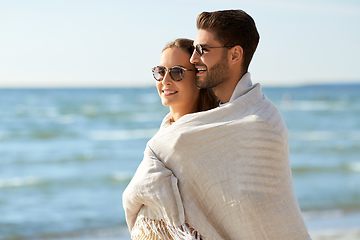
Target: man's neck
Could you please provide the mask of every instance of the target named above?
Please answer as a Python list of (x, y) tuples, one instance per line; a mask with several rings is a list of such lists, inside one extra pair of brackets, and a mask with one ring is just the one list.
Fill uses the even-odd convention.
[(234, 79), (230, 79), (224, 83), (221, 84), (215, 87), (214, 90), (215, 95), (218, 97), (221, 103), (225, 103), (229, 102), (236, 87), (238, 83), (241, 79), (244, 74), (246, 74), (246, 71), (245, 73), (240, 76), (241, 77), (237, 77)]

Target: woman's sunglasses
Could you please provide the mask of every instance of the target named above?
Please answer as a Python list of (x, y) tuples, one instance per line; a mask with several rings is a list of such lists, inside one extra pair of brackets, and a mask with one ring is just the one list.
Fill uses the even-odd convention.
[(185, 71), (194, 71), (196, 70), (189, 69), (183, 68), (185, 67), (177, 66), (172, 67), (169, 69), (164, 68), (166, 67), (161, 66), (157, 66), (153, 68), (152, 69), (153, 75), (156, 81), (162, 81), (168, 69), (171, 78), (175, 81), (181, 81), (185, 74)]
[(206, 52), (208, 48), (231, 48), (235, 46), (236, 45), (232, 46), (223, 46), (213, 47), (205, 46), (207, 47), (200, 45), (202, 44), (198, 44), (195, 46), (195, 50), (198, 56), (201, 57), (204, 53), (204, 49)]

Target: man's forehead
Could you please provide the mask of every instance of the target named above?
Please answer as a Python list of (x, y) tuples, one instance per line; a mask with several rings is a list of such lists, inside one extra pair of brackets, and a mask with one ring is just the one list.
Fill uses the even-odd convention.
[(211, 32), (207, 30), (201, 29), (199, 29), (197, 33), (196, 37), (194, 41), (194, 45), (200, 44), (203, 45), (211, 45), (219, 42), (216, 39), (215, 35)]

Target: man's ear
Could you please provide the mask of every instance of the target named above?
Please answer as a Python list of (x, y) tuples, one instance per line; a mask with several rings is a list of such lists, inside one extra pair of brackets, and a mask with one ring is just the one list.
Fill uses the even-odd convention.
[(231, 62), (235, 64), (237, 64), (241, 61), (243, 61), (243, 48), (241, 46), (237, 45), (235, 46), (230, 50), (231, 52)]

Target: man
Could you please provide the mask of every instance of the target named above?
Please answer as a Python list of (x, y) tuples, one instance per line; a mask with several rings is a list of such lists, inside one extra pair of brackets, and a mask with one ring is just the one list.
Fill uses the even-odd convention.
[(195, 50), (190, 60), (197, 69), (197, 85), (202, 88), (214, 88), (215, 93), (221, 101), (221, 107), (206, 111), (184, 115), (170, 126), (162, 127), (156, 135), (148, 142), (143, 161), (123, 197), (123, 201), (128, 225), (134, 239), (179, 239), (228, 240), (235, 239), (258, 240), (306, 240), (310, 238), (302, 217), (293, 189), (289, 159), (287, 130), (284, 122), (275, 105), (263, 95), (259, 84), (252, 85), (248, 68), (258, 43), (259, 38), (254, 21), (248, 14), (239, 10), (209, 12), (199, 14), (197, 21), (198, 32), (194, 42)]
[[(194, 42), (195, 50), (190, 60), (195, 66), (197, 70), (197, 78), (196, 85), (201, 88), (214, 88), (215, 95), (219, 98), (221, 102), (220, 107), (232, 102), (240, 98), (245, 94), (252, 91), (255, 87), (252, 83), (248, 72), (248, 68), (259, 41), (259, 35), (254, 20), (245, 12), (241, 10), (224, 10), (226, 11), (204, 12), (199, 15), (197, 19), (197, 25), (198, 31)], [(250, 233), (255, 230), (250, 230), (249, 235), (244, 234), (248, 240), (252, 236), (256, 239), (309, 239), (306, 228), (300, 213), (297, 201), (295, 198), (289, 203), (284, 203), (284, 207), (291, 204), (293, 213), (296, 219), (291, 228), (298, 228), (298, 232), (284, 236), (291, 231), (288, 226), (281, 226), (281, 223), (274, 223), (272, 218), (267, 219), (263, 219), (264, 224), (259, 224), (258, 232), (264, 231), (262, 234)], [(288, 148), (287, 135), (286, 128), (277, 110), (266, 114), (274, 115), (274, 117), (267, 117), (268, 122), (281, 132), (286, 139), (284, 148)], [(276, 228), (284, 230), (283, 236), (271, 235), (278, 231)], [(288, 189), (289, 192), (293, 192), (291, 179), (288, 179), (290, 187)], [(287, 214), (285, 210), (278, 214)], [(243, 233), (249, 229), (242, 229)], [(255, 218), (260, 217), (253, 213)], [(259, 100), (254, 98), (253, 101)]]
[(253, 19), (249, 15), (242, 11), (238, 10), (230, 10), (228, 11), (219, 11), (210, 13), (206, 12), (201, 13), (197, 19), (197, 24), (198, 32), (194, 44), (196, 48), (190, 60), (198, 70), (196, 83), (199, 88), (214, 88), (215, 93), (223, 104), (229, 102), (231, 96), (241, 77), (246, 74), (250, 63), (259, 41), (259, 35)]

